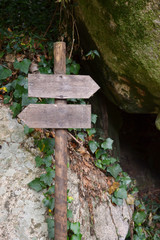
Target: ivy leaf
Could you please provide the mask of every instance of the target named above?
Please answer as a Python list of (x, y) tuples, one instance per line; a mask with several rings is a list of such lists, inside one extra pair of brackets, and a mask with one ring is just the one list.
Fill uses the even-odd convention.
[(47, 67), (39, 67), (39, 72), (42, 74), (51, 74), (52, 73), (52, 69), (51, 71), (50, 67), (46, 66)]
[(91, 114), (91, 122), (95, 124), (97, 120), (97, 115), (95, 114)]
[(113, 140), (111, 138), (107, 138), (101, 145), (102, 148), (106, 150), (107, 149), (113, 150), (112, 149)]
[(43, 159), (43, 161), (46, 166), (46, 167), (50, 167), (52, 165), (53, 159), (52, 161), (52, 156), (50, 155), (46, 157)]
[(25, 73), (26, 75), (28, 73), (30, 64), (31, 64), (31, 61), (28, 59), (24, 59), (24, 60), (20, 62), (16, 60), (15, 61), (13, 64), (15, 69), (21, 70), (20, 71)]
[(107, 158), (103, 160), (102, 159), (102, 164), (105, 165), (109, 165), (115, 163), (117, 160), (116, 159), (111, 157), (112, 158)]
[(72, 218), (73, 216), (72, 211), (68, 209), (67, 210), (67, 218)]
[(29, 128), (26, 124), (24, 127), (24, 132), (26, 135), (31, 133), (35, 130), (33, 128)]
[(85, 140), (86, 134), (82, 132), (79, 132), (77, 135), (79, 139), (81, 139), (83, 142)]
[(103, 169), (102, 161), (100, 160), (101, 159), (97, 160), (95, 164), (96, 166), (97, 167), (101, 169)]
[(55, 186), (53, 185), (54, 186), (49, 187), (48, 192), (47, 190), (46, 194), (51, 195), (55, 193)]
[(140, 225), (145, 221), (146, 217), (146, 213), (143, 211), (139, 212), (135, 212), (133, 215), (133, 218), (134, 222), (138, 225)]
[(52, 210), (52, 212), (55, 206), (55, 200), (56, 199), (47, 197), (43, 199), (43, 203), (46, 208), (47, 206), (47, 208)]
[(123, 199), (127, 199), (127, 192), (125, 188), (123, 187), (122, 187), (118, 189), (114, 192), (114, 196), (117, 198)]
[(92, 153), (95, 153), (96, 149), (97, 151), (98, 145), (96, 141), (89, 141), (89, 147)]
[(55, 178), (55, 171), (53, 169), (49, 168), (46, 169), (47, 173), (45, 174), (43, 174), (40, 176), (40, 180), (43, 181), (46, 185), (51, 186), (51, 185), (53, 181), (54, 176)]
[(26, 93), (26, 89), (23, 89), (25, 88), (19, 85), (16, 85), (16, 88), (13, 95), (14, 95), (14, 97), (18, 99), (22, 98), (22, 94), (25, 93)]
[(6, 68), (2, 66), (0, 66), (0, 80), (3, 80), (11, 76), (12, 75), (12, 71), (11, 70)]
[(17, 84), (24, 87), (26, 89), (28, 89), (28, 82), (27, 78), (21, 75), (19, 75), (17, 80), (18, 80)]
[(70, 226), (71, 231), (72, 230), (75, 235), (76, 233), (76, 235), (80, 233), (80, 223), (78, 222), (74, 222), (76, 223), (71, 223)]
[(119, 176), (117, 177), (117, 181), (121, 181), (122, 184), (126, 186), (130, 184), (132, 180), (131, 179), (129, 176), (123, 176), (125, 177)]
[(91, 136), (96, 133), (96, 132), (95, 128), (90, 128), (92, 129), (87, 129), (87, 132), (89, 136)]
[(48, 235), (49, 239), (54, 239), (54, 220), (49, 218), (47, 219), (46, 220), (48, 228)]
[(119, 164), (114, 164), (114, 165), (107, 168), (107, 172), (109, 172), (115, 179), (118, 175), (122, 170)]
[[(95, 154), (97, 159), (99, 159), (102, 154), (105, 154), (106, 158), (107, 157), (107, 153), (106, 155), (105, 152), (106, 151), (102, 149), (98, 149)], [(102, 158), (102, 160), (103, 160), (103, 159)]]
[(21, 109), (22, 109), (21, 104), (14, 102), (13, 102), (11, 106), (10, 107), (10, 108), (13, 113), (13, 118), (14, 118), (20, 113)]
[(112, 202), (119, 206), (122, 206), (123, 202), (123, 199), (119, 198), (114, 198), (116, 197), (112, 196)]
[(76, 75), (78, 74), (80, 69), (80, 65), (76, 63), (73, 62), (70, 67), (70, 72)]
[(37, 192), (41, 191), (45, 186), (40, 180), (40, 178), (36, 178), (28, 184), (29, 187)]
[(36, 163), (36, 167), (41, 167), (42, 164), (43, 166), (43, 159), (39, 156), (38, 155), (35, 159)]
[(3, 100), (4, 104), (8, 104), (10, 100), (10, 96), (6, 96), (8, 95), (4, 96), (4, 102)]
[(28, 94), (24, 93), (26, 94), (22, 94), (22, 106), (26, 106), (32, 103), (34, 104), (35, 103), (38, 101), (38, 98), (30, 97), (28, 97)]
[(82, 236), (82, 234), (77, 234), (79, 235), (72, 235), (71, 240), (81, 240)]

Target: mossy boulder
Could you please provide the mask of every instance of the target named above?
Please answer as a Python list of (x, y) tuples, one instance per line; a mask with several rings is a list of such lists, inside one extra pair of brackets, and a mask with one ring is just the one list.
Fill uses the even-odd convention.
[[(91, 46), (88, 39), (91, 38), (95, 45), (101, 56), (101, 60), (96, 60), (104, 62), (100, 64), (94, 64), (94, 68), (98, 73), (96, 79), (104, 93), (108, 96), (111, 101), (127, 112), (134, 113), (156, 113), (159, 111), (160, 103), (160, 20), (159, 13), (160, 7), (159, 0), (114, 0), (78, 0), (75, 9), (75, 14), (77, 19), (77, 23), (80, 29), (81, 39), (86, 46), (90, 45), (85, 49), (89, 49)], [(82, 31), (86, 28), (86, 32)], [(99, 69), (95, 69), (97, 65)], [(84, 36), (86, 34), (89, 36)]]

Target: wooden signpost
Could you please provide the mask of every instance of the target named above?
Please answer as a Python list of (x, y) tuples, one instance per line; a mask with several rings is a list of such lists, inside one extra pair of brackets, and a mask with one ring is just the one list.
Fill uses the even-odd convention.
[(70, 128), (91, 128), (91, 105), (77, 105), (67, 104), (65, 99), (70, 98), (88, 98), (96, 92), (99, 88), (99, 87), (90, 76), (70, 75), (66, 75), (66, 44), (63, 42), (56, 42), (54, 45), (54, 75), (40, 74), (29, 74), (28, 79), (28, 95), (31, 97), (55, 98), (55, 104), (30, 104), (18, 115), (20, 119), (26, 123), (29, 127), (36, 128), (56, 128), (55, 141), (55, 218), (54, 216), (55, 224), (55, 240), (67, 240), (67, 134), (65, 129)]

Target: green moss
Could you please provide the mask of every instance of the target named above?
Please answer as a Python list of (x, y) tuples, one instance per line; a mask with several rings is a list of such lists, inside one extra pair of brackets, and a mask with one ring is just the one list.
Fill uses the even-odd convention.
[(138, 84), (146, 88), (147, 94), (148, 94), (154, 97), (160, 97), (160, 46), (159, 42), (160, 34), (158, 19), (159, 17), (158, 0), (157, 0), (157, 4), (152, 0), (136, 0), (132, 1), (120, 0), (79, 0), (79, 6), (81, 15), (80, 18), (84, 21), (86, 26), (105, 62), (110, 69), (119, 76), (125, 75), (132, 85)]

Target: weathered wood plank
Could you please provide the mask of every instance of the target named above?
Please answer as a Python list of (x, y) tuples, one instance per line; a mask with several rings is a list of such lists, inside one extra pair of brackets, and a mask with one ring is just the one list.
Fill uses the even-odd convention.
[(89, 105), (76, 105), (68, 104), (70, 105), (52, 104), (29, 104), (18, 116), (22, 121), (30, 127), (33, 128), (54, 128), (58, 129), (77, 128), (91, 128), (91, 106)]
[(51, 98), (63, 99), (72, 98), (82, 98), (86, 99), (91, 97), (99, 88), (99, 87), (91, 77), (86, 75), (70, 75), (56, 74), (52, 75), (44, 74), (29, 74), (28, 77), (28, 96), (32, 97)]

